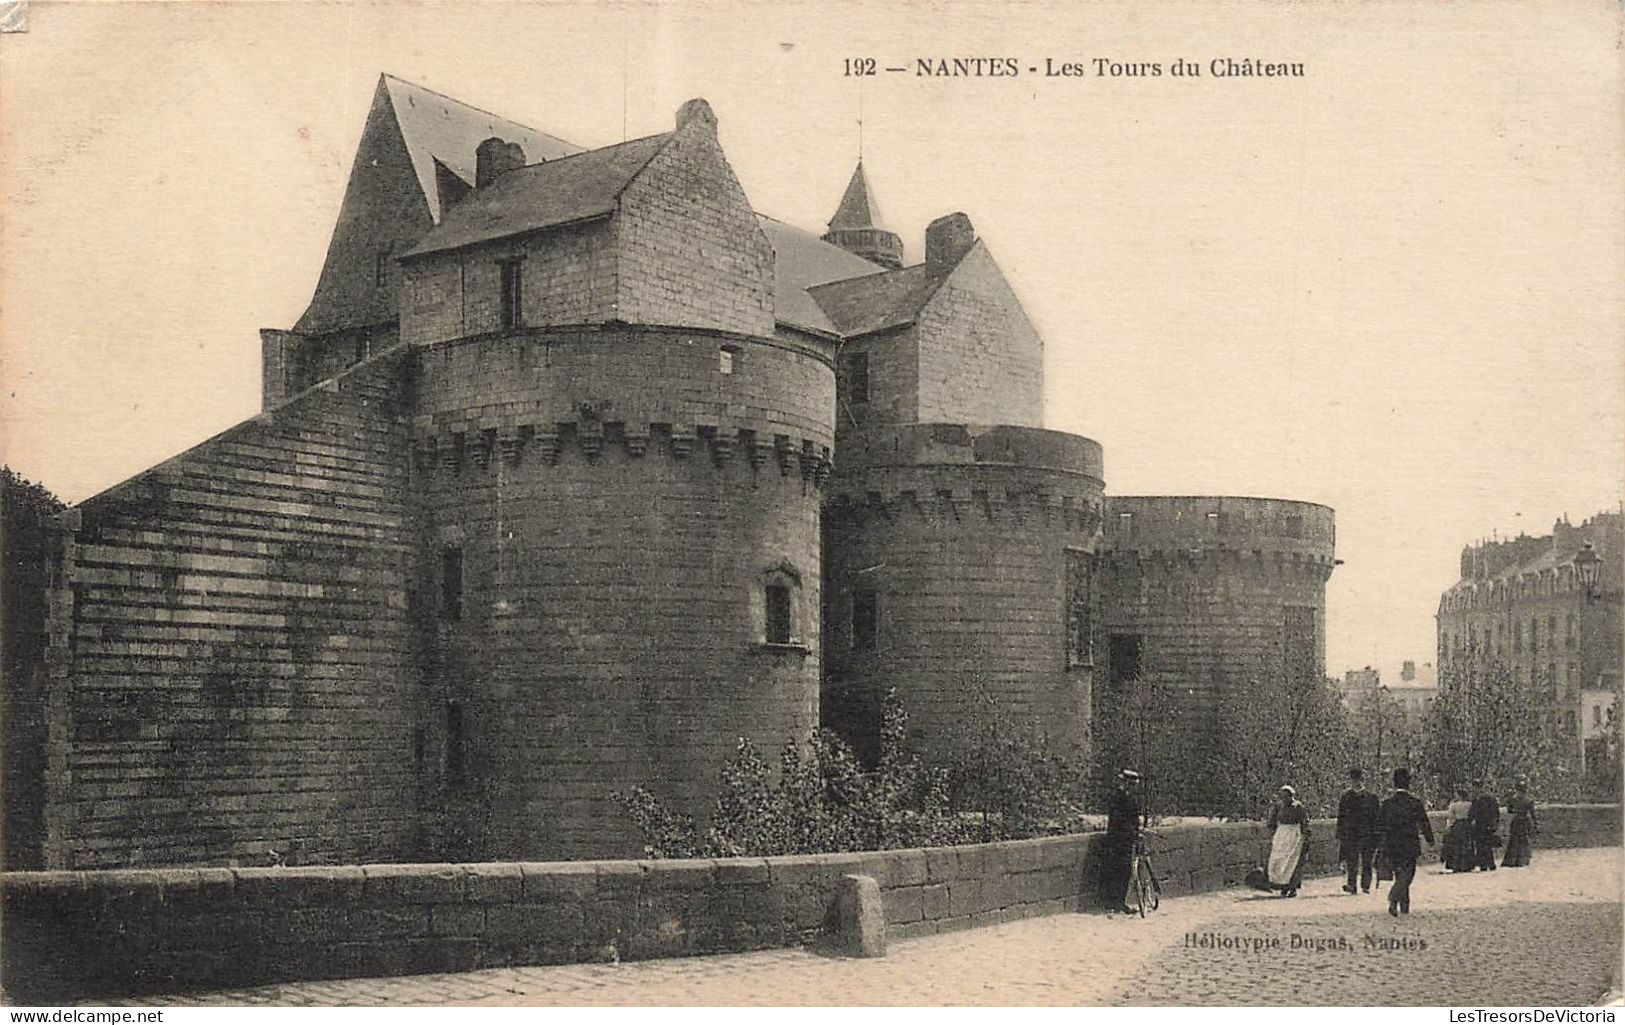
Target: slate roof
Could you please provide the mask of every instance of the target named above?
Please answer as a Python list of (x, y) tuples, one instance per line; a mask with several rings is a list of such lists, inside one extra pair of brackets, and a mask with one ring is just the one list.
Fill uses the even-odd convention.
[(860, 159), (855, 169), (838, 207), (828, 226), (830, 231), (873, 228), (880, 227), (880, 215)]
[(445, 213), (440, 223), (401, 258), (405, 259), (531, 232), (611, 213), (620, 194), (672, 135), (665, 133), (533, 164), (507, 172), (485, 188), (475, 192)]
[(433, 220), (438, 224), (442, 218), (434, 165), (437, 160), (471, 186), (475, 179), (475, 152), (478, 144), (493, 136), (521, 145), (529, 162), (548, 161), (583, 151), (579, 146), (386, 74), (381, 77)]
[(836, 325), (807, 291), (811, 287), (837, 281), (881, 273), (884, 268), (820, 239), (811, 233), (758, 213), (758, 220), (775, 252), (775, 319), (790, 326), (830, 334), (840, 333)]
[(842, 335), (853, 337), (913, 323), (921, 311), (953, 270), (953, 266), (939, 266), (923, 263), (909, 267), (815, 287), (810, 290), (812, 297)]

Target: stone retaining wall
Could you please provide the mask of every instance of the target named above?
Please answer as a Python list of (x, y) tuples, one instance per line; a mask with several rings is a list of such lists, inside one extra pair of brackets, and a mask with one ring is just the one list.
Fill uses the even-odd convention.
[[(12, 999), (30, 1001), (336, 977), (453, 971), (503, 965), (651, 958), (785, 946), (815, 940), (833, 928), (836, 886), (843, 874), (871, 875), (881, 887), (890, 934), (903, 938), (1092, 907), (1097, 833), (958, 847), (848, 854), (702, 860), (340, 866), (321, 868), (188, 869), (10, 873), (3, 875), (3, 984)], [(1217, 823), (1164, 827), (1152, 848), (1167, 896), (1232, 886), (1263, 856), (1265, 833), (1257, 823)], [(1543, 807), (1539, 848), (1615, 845), (1620, 842), (1620, 806)], [(1337, 854), (1330, 821), (1313, 825), (1309, 873), (1333, 871)]]

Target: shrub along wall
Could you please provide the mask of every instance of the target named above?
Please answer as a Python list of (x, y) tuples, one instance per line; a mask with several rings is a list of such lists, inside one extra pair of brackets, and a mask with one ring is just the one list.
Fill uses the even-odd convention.
[[(834, 894), (841, 875), (863, 874), (879, 881), (891, 936), (905, 938), (1093, 906), (1097, 867), (1093, 853), (1099, 833), (954, 847), (847, 854), (701, 860), (344, 866), (301, 868), (225, 868), (7, 873), (3, 877), (3, 985), (12, 999), (35, 1002), (96, 994), (127, 994), (317, 978), (453, 971), (503, 965), (650, 958), (784, 946), (814, 940), (834, 927)], [(1167, 896), (1232, 886), (1262, 858), (1265, 836), (1257, 823), (1214, 823), (1163, 828), (1152, 850)], [(1621, 841), (1619, 805), (1542, 808), (1539, 848), (1616, 845)], [(1308, 872), (1334, 871), (1336, 848), (1331, 821), (1314, 822)]]

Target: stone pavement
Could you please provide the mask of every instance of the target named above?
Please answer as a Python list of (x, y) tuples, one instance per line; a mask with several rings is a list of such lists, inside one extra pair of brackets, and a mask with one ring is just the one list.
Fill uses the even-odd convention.
[(1594, 1003), (1618, 983), (1621, 959), (1621, 848), (1537, 852), (1533, 867), (1460, 877), (1426, 865), (1413, 885), (1413, 915), (1397, 921), (1387, 916), (1383, 896), (1345, 896), (1337, 879), (1311, 880), (1295, 900), (1233, 890), (1170, 900), (1144, 920), (1118, 915), (1067, 914), (897, 942), (884, 959), (849, 960), (796, 949), (634, 963), (493, 969), (457, 974), (287, 984), (142, 1001), (162, 1005), (642, 1005), (1447, 1004), (1458, 1006)]

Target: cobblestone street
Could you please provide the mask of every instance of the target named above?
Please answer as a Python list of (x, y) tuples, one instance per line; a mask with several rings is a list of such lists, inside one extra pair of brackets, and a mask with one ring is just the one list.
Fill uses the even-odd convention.
[[(192, 1005), (646, 1005), (1415, 1004), (1490, 1005), (1594, 1003), (1617, 985), (1621, 954), (1621, 848), (1538, 852), (1531, 868), (1454, 877), (1427, 865), (1413, 885), (1413, 915), (1398, 921), (1387, 916), (1384, 896), (1347, 896), (1336, 879), (1312, 880), (1296, 900), (1230, 890), (1167, 901), (1147, 919), (1068, 914), (893, 943), (885, 959), (848, 961), (797, 949), (637, 963), (497, 969), (457, 974), (293, 984), (180, 996), (145, 1003)], [(1191, 944), (1187, 934), (1217, 937), (1222, 945)]]

